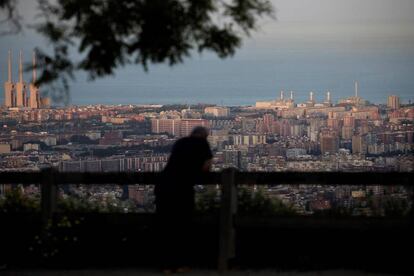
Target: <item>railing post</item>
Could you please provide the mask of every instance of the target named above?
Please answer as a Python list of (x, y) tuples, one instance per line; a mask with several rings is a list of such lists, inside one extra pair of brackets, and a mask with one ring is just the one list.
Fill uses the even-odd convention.
[(407, 189), (411, 191), (411, 208), (409, 216), (410, 214), (410, 223), (413, 228), (414, 224), (414, 187), (412, 186), (411, 186)]
[(54, 175), (54, 169), (46, 169), (42, 171), (41, 195), (41, 209), (42, 223), (43, 229), (45, 229), (53, 217), (54, 212), (56, 207), (57, 195), (57, 188), (55, 184)]
[(236, 169), (231, 168), (223, 171), (222, 174), (222, 187), (220, 212), (219, 231), (219, 244), (218, 265), (218, 269), (221, 273), (228, 269), (228, 263), (230, 259), (235, 257), (235, 240), (234, 217), (237, 211), (237, 191), (235, 179), (236, 177)]

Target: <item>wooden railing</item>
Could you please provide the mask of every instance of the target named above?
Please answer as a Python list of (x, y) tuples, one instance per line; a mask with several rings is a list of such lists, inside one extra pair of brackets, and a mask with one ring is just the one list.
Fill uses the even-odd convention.
[[(220, 212), (218, 266), (219, 271), (227, 270), (228, 262), (235, 254), (235, 237), (234, 218), (237, 212), (237, 185), (253, 185), (284, 184), (297, 185), (295, 184), (314, 185), (381, 185), (385, 186), (396, 185), (407, 186), (413, 197), (414, 173), (399, 173), (395, 172), (377, 173), (370, 172), (362, 173), (328, 172), (314, 172), (310, 173), (296, 172), (240, 172), (234, 169), (227, 169), (221, 172), (207, 173), (203, 178), (203, 185), (212, 185), (221, 184), (222, 192)], [(53, 215), (56, 209), (57, 197), (57, 185), (64, 184), (92, 184), (96, 185), (109, 184), (125, 185), (130, 184), (146, 185), (158, 183), (160, 173), (64, 173), (50, 169), (39, 172), (0, 172), (0, 184), (41, 184), (41, 206), (42, 220), (45, 225)], [(411, 221), (414, 217), (413, 209), (411, 207)]]

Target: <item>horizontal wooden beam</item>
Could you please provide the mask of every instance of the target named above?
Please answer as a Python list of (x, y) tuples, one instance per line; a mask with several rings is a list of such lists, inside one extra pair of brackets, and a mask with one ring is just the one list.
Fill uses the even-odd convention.
[[(235, 182), (239, 185), (252, 184), (259, 185), (276, 185), (280, 184), (293, 185), (301, 184), (308, 185), (400, 185), (411, 186), (414, 182), (414, 173), (384, 172), (284, 172), (235, 172)], [(98, 185), (109, 184), (125, 185), (140, 184), (144, 185), (157, 183), (160, 179), (161, 173), (145, 172), (97, 173), (84, 172), (80, 173), (63, 173), (52, 170), (37, 172), (0, 172), (0, 184), (40, 184), (47, 173), (53, 173), (54, 184), (94, 184)], [(199, 184), (205, 185), (221, 183), (221, 172), (212, 172), (205, 174)]]
[(0, 172), (0, 184), (38, 184), (43, 181), (42, 180), (43, 174), (40, 172)]

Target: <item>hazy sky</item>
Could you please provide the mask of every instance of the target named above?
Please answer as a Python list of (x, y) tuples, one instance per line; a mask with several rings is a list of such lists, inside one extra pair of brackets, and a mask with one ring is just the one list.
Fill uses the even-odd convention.
[[(130, 66), (126, 68), (117, 70), (115, 78), (108, 78), (90, 83), (86, 81), (85, 75), (80, 75), (73, 87), (80, 91), (85, 92), (110, 84), (116, 89), (122, 89), (127, 85), (139, 91), (141, 85), (151, 86), (160, 84), (152, 82), (165, 76), (166, 72), (175, 80), (186, 79), (186, 72), (194, 73), (195, 67), (191, 67), (196, 63), (208, 62), (212, 72), (203, 71), (203, 76), (207, 75), (212, 83), (220, 81), (214, 77), (224, 78), (227, 76), (214, 76), (215, 67), (225, 63), (237, 67), (237, 62), (264, 60), (278, 64), (278, 60), (283, 59), (287, 62), (293, 59), (298, 66), (309, 67), (309, 57), (315, 52), (327, 52), (333, 57), (337, 56), (346, 60), (346, 55), (362, 56), (366, 53), (374, 54), (381, 64), (387, 64), (387, 59), (381, 60), (383, 56), (387, 56), (391, 53), (398, 58), (393, 59), (394, 64), (404, 63), (404, 69), (414, 71), (414, 63), (405, 64), (407, 60), (412, 61), (414, 48), (414, 0), (272, 0), (276, 10), (277, 20), (266, 19), (262, 20), (260, 29), (249, 38), (244, 41), (244, 45), (233, 58), (220, 61), (214, 55), (206, 54), (200, 56), (196, 55), (184, 64), (172, 69), (157, 66), (150, 68), (149, 74), (143, 72), (141, 68)], [(22, 49), (25, 57), (29, 57), (33, 48), (38, 47), (44, 48), (48, 46), (43, 38), (30, 30), (25, 30), (22, 34), (11, 36), (0, 37), (0, 82), (6, 79), (6, 71), (7, 49), (12, 48), (17, 58), (17, 50)], [(35, 14), (35, 0), (19, 0), (20, 11), (26, 22), (31, 23)], [(405, 82), (405, 87), (414, 87), (414, 82), (401, 78), (395, 81)], [(72, 97), (76, 102), (76, 91)], [(135, 77), (140, 74), (139, 82)], [(283, 70), (277, 67), (273, 70)], [(367, 62), (367, 71), (370, 70)], [(212, 61), (219, 65), (213, 65)], [(28, 73), (26, 79), (30, 79)], [(390, 72), (394, 74), (399, 72)]]
[[(316, 42), (319, 37), (347, 39), (359, 35), (371, 37), (397, 37), (401, 40), (414, 40), (414, 0), (272, 0), (276, 13), (277, 20), (267, 19), (262, 20), (259, 31), (253, 34), (252, 38), (246, 39), (246, 43), (252, 42), (266, 44), (270, 41), (277, 41), (287, 38), (313, 38)], [(30, 30), (26, 30), (22, 35), (0, 37), (0, 49), (6, 49), (17, 45), (25, 50), (37, 46), (45, 46), (45, 41)], [(20, 12), (26, 23), (32, 23), (36, 12), (36, 0), (19, 0)], [(21, 43), (30, 41), (31, 43)]]
[(414, 1), (410, 0), (274, 0), (273, 2), (278, 11), (278, 18), (281, 22), (285, 21), (318, 22), (391, 22), (409, 21), (414, 22), (413, 14), (414, 6)]
[[(307, 23), (316, 22), (377, 22), (398, 22), (405, 21), (414, 22), (413, 12), (414, 8), (414, 1), (410, 0), (271, 0), (277, 12), (277, 17), (280, 22), (292, 21), (309, 22)], [(18, 0), (22, 16), (31, 20), (35, 13), (34, 9), (37, 1), (33, 0)]]

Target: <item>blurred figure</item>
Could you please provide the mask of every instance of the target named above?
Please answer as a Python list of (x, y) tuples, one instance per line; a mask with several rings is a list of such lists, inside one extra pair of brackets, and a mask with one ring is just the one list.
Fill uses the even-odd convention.
[(202, 182), (202, 174), (210, 170), (212, 154), (207, 140), (208, 130), (203, 127), (196, 127), (192, 132), (190, 136), (179, 139), (174, 145), (167, 164), (162, 174), (161, 181), (155, 186), (156, 205), (156, 209), (159, 225), (159, 240), (161, 243), (160, 250), (163, 250), (162, 254), (162, 263), (168, 271), (175, 272), (188, 264), (190, 256), (191, 258), (190, 241), (190, 236), (195, 234), (191, 230), (193, 215), (195, 207), (195, 198), (194, 185)]

